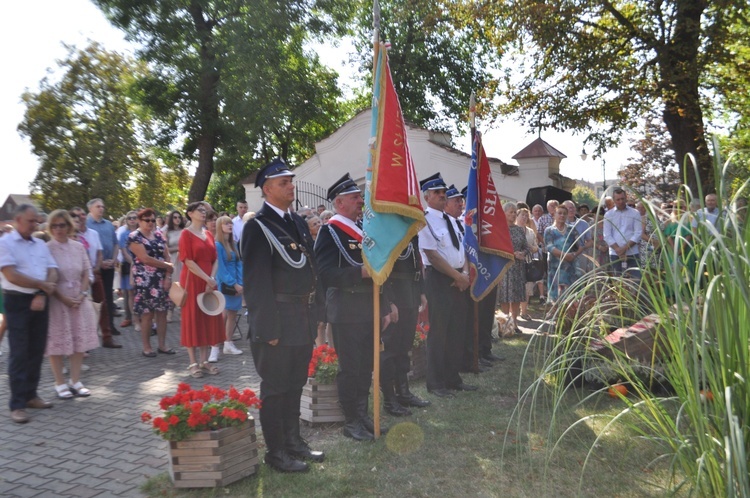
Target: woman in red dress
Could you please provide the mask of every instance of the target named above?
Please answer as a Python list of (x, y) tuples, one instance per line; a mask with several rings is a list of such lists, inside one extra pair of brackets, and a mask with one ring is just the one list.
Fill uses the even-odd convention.
[(192, 377), (198, 378), (206, 374), (214, 375), (218, 373), (219, 368), (207, 362), (210, 346), (222, 341), (223, 331), (222, 315), (210, 316), (202, 312), (197, 304), (197, 297), (199, 293), (216, 290), (217, 284), (215, 278), (218, 267), (216, 247), (212, 234), (204, 228), (208, 211), (201, 202), (190, 203), (187, 209), (187, 216), (191, 221), (190, 226), (182, 231), (179, 242), (179, 256), (183, 263), (180, 279), (181, 286), (186, 289), (188, 297), (182, 310), (181, 323), (181, 344), (187, 348), (190, 364), (188, 369)]

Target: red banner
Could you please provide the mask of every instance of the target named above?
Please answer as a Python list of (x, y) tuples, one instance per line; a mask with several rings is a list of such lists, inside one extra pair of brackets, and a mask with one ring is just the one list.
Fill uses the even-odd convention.
[(377, 103), (378, 111), (377, 135), (378, 139), (373, 159), (372, 196), (372, 208), (382, 213), (396, 213), (416, 219), (421, 219), (423, 215), (418, 181), (406, 138), (406, 129), (399, 101), (393, 83), (387, 61), (387, 52), (383, 46), (381, 51), (385, 63), (381, 66), (380, 79), (380, 95)]

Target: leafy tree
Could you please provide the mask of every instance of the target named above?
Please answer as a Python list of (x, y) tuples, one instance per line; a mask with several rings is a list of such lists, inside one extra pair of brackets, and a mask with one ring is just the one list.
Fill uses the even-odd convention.
[(651, 118), (645, 122), (645, 133), (643, 138), (630, 140), (633, 149), (639, 156), (630, 158), (631, 162), (620, 171), (620, 178), (621, 182), (636, 191), (642, 196), (653, 196), (665, 201), (673, 201), (681, 180), (678, 169), (673, 155), (671, 143), (664, 125), (655, 118)]
[(729, 49), (737, 56), (716, 66), (716, 70), (712, 75), (712, 82), (717, 91), (717, 95), (726, 113), (718, 117), (730, 124), (719, 137), (720, 149), (719, 165), (723, 167), (726, 160), (730, 162), (727, 181), (728, 194), (733, 194), (750, 176), (750, 91), (750, 42), (750, 24), (737, 22), (731, 28), (732, 34)]
[(578, 185), (573, 188), (571, 192), (572, 196), (572, 200), (575, 202), (576, 206), (580, 206), (581, 204), (585, 204), (589, 206), (590, 210), (595, 211), (597, 206), (599, 205), (599, 200), (593, 190), (585, 186), (581, 185)]
[[(426, 128), (447, 130), (453, 128), (457, 122), (466, 121), (471, 91), (476, 91), (480, 100), (486, 95), (485, 105), (490, 106), (493, 92), (491, 72), (496, 68), (493, 49), (477, 24), (464, 27), (453, 14), (453, 0), (395, 0), (381, 3), (381, 22), (380, 39), (391, 43), (389, 60), (395, 86), (405, 117), (415, 124)], [(372, 2), (361, 2), (356, 23), (355, 56), (365, 88), (364, 100), (369, 99), (372, 79)]]
[(659, 102), (662, 108), (662, 119), (668, 128), (676, 158), (682, 166), (685, 154), (692, 153), (698, 162), (699, 172), (697, 178), (691, 168), (686, 168), (690, 187), (712, 183), (711, 159), (706, 145), (704, 115), (711, 108), (701, 97), (701, 92), (712, 89), (707, 77), (716, 65), (737, 58), (729, 46), (733, 35), (732, 28), (746, 22), (750, 9), (746, 0), (676, 0), (665, 2), (658, 0), (635, 0), (630, 2), (607, 0), (510, 0), (494, 1), (460, 2), (476, 18), (482, 19), (498, 47), (508, 50), (501, 94), (505, 100), (501, 112), (516, 112), (529, 123), (558, 130), (571, 129), (591, 132), (590, 139), (598, 144), (598, 153), (617, 142), (624, 131), (635, 128), (638, 118)]
[[(183, 155), (197, 160), (197, 168), (189, 193), (189, 201), (203, 200), (215, 167), (214, 160), (217, 154), (228, 148), (243, 149), (244, 144), (229, 141), (237, 135), (231, 130), (235, 123), (224, 114), (235, 108), (243, 108), (260, 119), (267, 118), (257, 109), (248, 109), (245, 101), (259, 99), (271, 105), (278, 104), (280, 95), (258, 78), (253, 79), (254, 72), (266, 73), (278, 63), (278, 46), (298, 37), (329, 34), (340, 28), (350, 9), (350, 3), (339, 0), (160, 0), (156, 1), (110, 0), (95, 0), (110, 20), (125, 31), (130, 39), (140, 43), (139, 55), (153, 67), (155, 76), (141, 85), (153, 107), (169, 124), (162, 135), (166, 139), (184, 136)], [(243, 74), (259, 86), (248, 86), (231, 98), (227, 90), (240, 87), (233, 79)], [(257, 149), (258, 140), (251, 140), (248, 148), (261, 157), (265, 151)], [(249, 153), (230, 153), (230, 157), (247, 157)], [(301, 110), (296, 106), (293, 115)]]
[[(59, 81), (55, 82), (46, 77), (40, 83), (38, 92), (27, 91), (21, 97), (27, 108), (23, 120), (18, 126), (19, 132), (30, 139), (33, 153), (39, 157), (41, 165), (31, 186), (45, 210), (82, 205), (94, 196), (105, 200), (111, 213), (126, 212), (138, 200), (132, 189), (134, 183), (142, 187), (164, 175), (179, 174), (179, 164), (170, 165), (177, 173), (162, 172), (151, 156), (144, 135), (153, 124), (148, 115), (139, 112), (137, 102), (130, 90), (134, 79), (145, 72), (143, 67), (122, 55), (104, 50), (97, 43), (93, 43), (81, 51), (69, 46), (67, 58), (58, 62), (59, 68), (64, 71)], [(150, 206), (160, 198), (156, 192), (148, 197)]]

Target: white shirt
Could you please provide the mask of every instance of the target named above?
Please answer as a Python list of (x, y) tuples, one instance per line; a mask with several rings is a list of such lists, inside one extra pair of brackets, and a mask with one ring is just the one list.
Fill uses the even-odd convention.
[(243, 219), (236, 215), (232, 220), (233, 226), (233, 237), (236, 243), (238, 243), (242, 236), (242, 232), (244, 225)]
[[(124, 224), (124, 225), (117, 228), (115, 232), (117, 240), (119, 245), (120, 238), (122, 233), (127, 230), (128, 230), (127, 223)], [(118, 254), (117, 261), (121, 263), (124, 261), (123, 254), (123, 250), (119, 251), (118, 250)]]
[[(0, 237), (0, 270), (6, 267), (14, 266), (17, 272), (34, 279), (46, 281), (48, 268), (59, 268), (43, 240), (32, 237), (28, 241), (15, 231)], [(0, 280), (3, 290), (7, 291), (11, 290), (28, 294), (34, 294), (39, 290), (35, 288), (27, 288), (12, 284), (0, 271)]]
[(696, 212), (696, 218), (700, 219), (704, 219), (708, 221), (713, 225), (716, 226), (717, 221), (721, 212), (717, 206), (712, 213), (707, 207), (703, 209)]
[(85, 239), (88, 244), (88, 253), (91, 263), (92, 269), (96, 266), (97, 262), (97, 258), (98, 254), (102, 249), (100, 238), (98, 232), (88, 229), (84, 232), (78, 232), (78, 236)]
[(642, 231), (641, 217), (639, 212), (635, 209), (627, 206), (622, 212), (616, 208), (606, 211), (604, 218), (603, 237), (608, 246), (610, 246), (609, 253), (612, 257), (617, 254), (612, 247), (613, 244), (623, 247), (631, 240), (635, 245), (629, 248), (626, 253), (628, 257), (639, 253), (638, 245), (641, 239)]
[(427, 224), (418, 234), (418, 239), (423, 263), (426, 267), (431, 265), (423, 250), (434, 250), (447, 261), (452, 268), (459, 270), (463, 268), (465, 261), (465, 252), (463, 248), (462, 234), (455, 219), (448, 214), (448, 222), (452, 223), (455, 232), (459, 242), (459, 249), (455, 248), (452, 243), (449, 230), (446, 221), (443, 217), (443, 212), (428, 207), (425, 213), (425, 217)]

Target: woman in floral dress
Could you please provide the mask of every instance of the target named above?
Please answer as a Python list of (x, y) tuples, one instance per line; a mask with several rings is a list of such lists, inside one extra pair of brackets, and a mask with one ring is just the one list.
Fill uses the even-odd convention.
[[(520, 313), (520, 304), (526, 300), (525, 277), (525, 263), (528, 250), (526, 235), (526, 228), (516, 225), (517, 209), (516, 204), (512, 202), (506, 202), (503, 206), (509, 230), (515, 258), (514, 264), (508, 269), (500, 282), (499, 289), (499, 299), (503, 313), (511, 315), (515, 325)], [(521, 332), (516, 325), (516, 333)]]
[(174, 350), (166, 346), (167, 311), (170, 309), (171, 303), (168, 298), (168, 292), (171, 285), (171, 276), (173, 269), (166, 240), (162, 233), (155, 229), (155, 211), (150, 208), (140, 209), (137, 215), (139, 227), (128, 236), (128, 248), (133, 258), (133, 282), (135, 289), (133, 309), (135, 315), (140, 315), (141, 321), (142, 354), (146, 357), (156, 357), (157, 353), (153, 351), (150, 341), (153, 320), (155, 319), (158, 344), (157, 351), (162, 354), (175, 354)]
[[(48, 243), (49, 250), (58, 266), (58, 279), (56, 289), (49, 302), (49, 323), (46, 350), (55, 381), (55, 390), (59, 399), (69, 399), (75, 396), (84, 397), (90, 395), (90, 391), (80, 382), (80, 376), (84, 353), (99, 346), (99, 340), (97, 336), (97, 318), (92, 304), (88, 297), (88, 292), (93, 276), (91, 265), (86, 249), (82, 244), (69, 238), (75, 233), (75, 224), (66, 210), (56, 210), (51, 213), (48, 219), (48, 229), (52, 239)], [(66, 384), (63, 373), (64, 356), (70, 356), (70, 381)]]
[(548, 253), (548, 296), (551, 301), (556, 301), (561, 293), (575, 280), (575, 266), (574, 262), (579, 252), (573, 249), (577, 234), (573, 228), (566, 224), (568, 209), (561, 205), (555, 210), (554, 224), (546, 228), (544, 234), (544, 243)]

